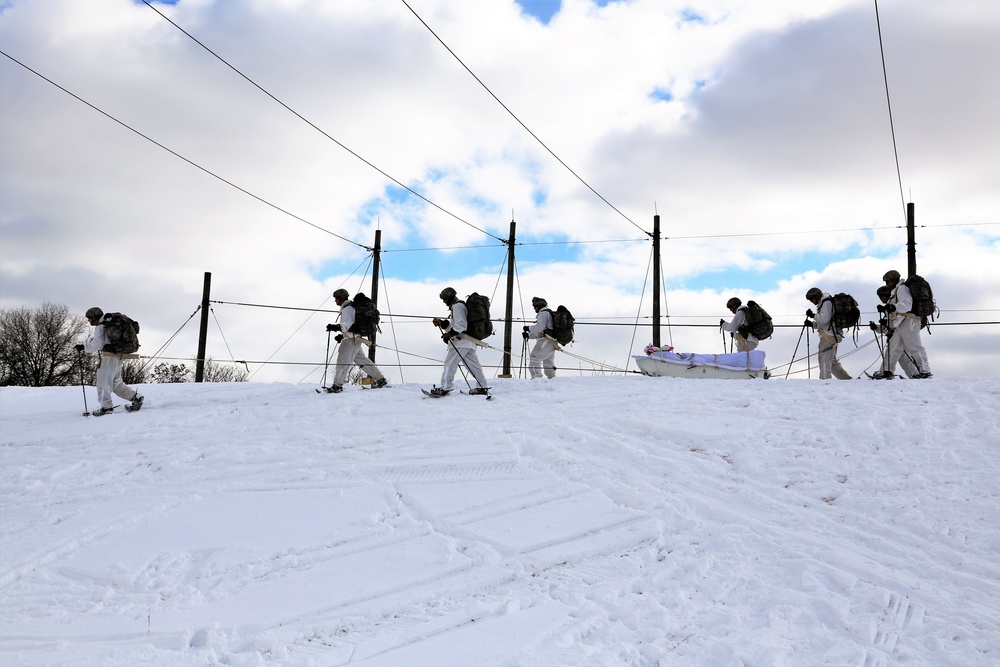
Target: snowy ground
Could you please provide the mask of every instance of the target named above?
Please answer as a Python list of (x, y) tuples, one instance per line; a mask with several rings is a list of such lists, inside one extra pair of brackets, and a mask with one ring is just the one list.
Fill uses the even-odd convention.
[(459, 395), (425, 400), (416, 384), (319, 396), (310, 386), (281, 384), (149, 385), (141, 413), (84, 418), (81, 388), (0, 389), (0, 664), (13, 666), (390, 665), (517, 665), (994, 666), (1000, 662), (1000, 379), (872, 382), (690, 380), (629, 376), (495, 381), (494, 400)]

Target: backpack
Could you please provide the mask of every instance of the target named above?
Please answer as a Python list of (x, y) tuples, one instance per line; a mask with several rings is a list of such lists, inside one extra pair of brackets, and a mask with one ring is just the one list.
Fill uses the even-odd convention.
[(550, 336), (562, 345), (566, 345), (574, 341), (574, 327), (575, 319), (569, 310), (565, 306), (561, 305), (554, 311), (546, 308), (551, 317), (551, 329), (546, 329), (544, 333)]
[(773, 333), (772, 317), (760, 306), (753, 300), (749, 301), (744, 309), (746, 318), (745, 324), (739, 328), (738, 333), (746, 340), (748, 332), (760, 340), (764, 340), (770, 337)]
[(851, 295), (844, 293), (838, 293), (833, 296), (826, 299), (832, 302), (833, 310), (832, 324), (836, 329), (843, 330), (858, 326), (860, 315), (860, 309), (858, 303)]
[(103, 351), (119, 354), (131, 354), (136, 352), (140, 346), (138, 340), (139, 324), (122, 313), (114, 312), (105, 314), (101, 323), (104, 327), (105, 335), (108, 341), (103, 348)]
[(349, 328), (349, 332), (357, 334), (361, 336), (371, 336), (377, 331), (380, 318), (380, 314), (373, 301), (364, 294), (359, 292), (354, 297), (351, 304), (355, 310), (355, 319), (353, 325)]
[(938, 311), (931, 287), (925, 279), (918, 275), (914, 275), (907, 278), (903, 283), (910, 291), (912, 298), (911, 314), (921, 317), (922, 327), (926, 326), (928, 316), (932, 319), (937, 311)]
[(489, 312), (490, 302), (488, 298), (475, 292), (468, 296), (465, 303), (467, 310), (467, 328), (464, 333), (481, 341), (493, 334), (493, 326), (491, 321)]

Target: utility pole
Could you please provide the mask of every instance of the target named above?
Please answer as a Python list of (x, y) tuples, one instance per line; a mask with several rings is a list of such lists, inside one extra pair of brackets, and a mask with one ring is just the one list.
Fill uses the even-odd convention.
[(908, 277), (916, 275), (917, 271), (916, 263), (915, 220), (915, 206), (912, 202), (907, 204), (907, 239)]
[(508, 255), (507, 292), (505, 310), (505, 318), (503, 366), (501, 378), (511, 378), (510, 360), (512, 351), (511, 347), (512, 333), (512, 313), (514, 289), (515, 235), (516, 224), (513, 218), (510, 224), (510, 228), (508, 242)]
[[(371, 300), (377, 309), (378, 303), (378, 292), (380, 264), (380, 252), (381, 230), (377, 229), (375, 233), (375, 242), (373, 252), (373, 268), (371, 288)], [(369, 346), (368, 357), (374, 363), (376, 355), (376, 346), (377, 326), (375, 331), (373, 331), (370, 337), (372, 344)]]
[(203, 292), (201, 307), (201, 313), (198, 349), (196, 362), (195, 383), (203, 383), (206, 350), (209, 307), (211, 284), (211, 273), (207, 271), (204, 275)]
[(653, 223), (653, 323), (652, 344), (659, 349), (660, 346), (660, 280), (660, 216), (655, 213)]

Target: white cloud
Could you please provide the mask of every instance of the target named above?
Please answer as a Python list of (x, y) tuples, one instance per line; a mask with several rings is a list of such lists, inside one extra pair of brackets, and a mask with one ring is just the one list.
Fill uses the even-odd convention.
[[(410, 3), (474, 72), (564, 161), (641, 228), (649, 230), (654, 209), (662, 216), (664, 237), (715, 237), (664, 242), (669, 312), (710, 324), (723, 314), (736, 269), (750, 277), (787, 265), (786, 279), (758, 297), (767, 308), (794, 323), (806, 307), (800, 295), (812, 280), (868, 296), (889, 264), (904, 269), (902, 215), (873, 9), (860, 1), (735, 3), (639, 1), (596, 7), (585, 0), (567, 1), (548, 27), (519, 14), (515, 3), (425, 1)], [(4, 58), (0, 64), (0, 196), (0, 307), (56, 301), (80, 312), (94, 304), (129, 312), (142, 321), (147, 341), (165, 341), (200, 302), (202, 272), (213, 272), (213, 296), (219, 300), (311, 307), (321, 304), (343, 276), (364, 262), (365, 251), (262, 204), (153, 145)], [(589, 191), (509, 117), (401, 3), (388, 2), (182, 2), (159, 9), (337, 141), (454, 214), (503, 238), (514, 215), (520, 241), (635, 239), (643, 234)], [(391, 181), (282, 108), (143, 5), (122, 0), (9, 2), (0, 15), (2, 50), (132, 127), (242, 188), (333, 233), (370, 246), (377, 223), (385, 249), (489, 243), (482, 234), (414, 198), (383, 200)], [(985, 0), (942, 11), (934, 2), (880, 4), (904, 195), (917, 201), (919, 270), (933, 280), (941, 305), (968, 320), (995, 320), (997, 222), (1000, 92), (997, 69), (1000, 9)], [(626, 318), (649, 314), (649, 289), (639, 310), (650, 247), (640, 243), (583, 246), (577, 263), (532, 247), (519, 275), (520, 297), (541, 294), (591, 318)], [(264, 359), (283, 344), (280, 360), (318, 359), (326, 339), (322, 328), (303, 313), (219, 306), (226, 339), (236, 358)], [(493, 291), (493, 267), (468, 277), (423, 254), (395, 253), (383, 258), (389, 310), (428, 317), (439, 314), (438, 290), (448, 282), (461, 291)], [(1000, 374), (1000, 361), (967, 362), (996, 328), (939, 328), (928, 345), (937, 371)], [(632, 336), (623, 329), (592, 326), (576, 347), (585, 357), (627, 359)], [(430, 356), (440, 353), (432, 328), (423, 320), (397, 324), (400, 349)], [(681, 347), (719, 346), (716, 330), (675, 329)], [(273, 367), (259, 374), (294, 380), (301, 369)], [(831, 256), (806, 279), (800, 259)], [(783, 330), (770, 353), (780, 360), (792, 332)], [(184, 336), (170, 347), (182, 356), (195, 353)], [(422, 269), (425, 281), (400, 281), (400, 261), (410, 276)], [(875, 227), (889, 231), (788, 234)], [(684, 10), (697, 12), (705, 22), (683, 22)], [(654, 99), (654, 90), (670, 90), (671, 102)], [(671, 287), (698, 278), (691, 290)]]

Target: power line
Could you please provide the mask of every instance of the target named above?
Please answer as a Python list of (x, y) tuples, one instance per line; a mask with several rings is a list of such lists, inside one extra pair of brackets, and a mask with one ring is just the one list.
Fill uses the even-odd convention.
[(266, 205), (297, 220), (337, 238), (369, 251), (368, 247), (317, 225), (255, 194), (193, 161), (111, 115), (98, 107), (38, 72), (0, 49), (0, 54), (82, 103), (109, 119), (142, 138), (201, 171)]
[(599, 193), (570, 167), (514, 114), (435, 32), (405, 0), (401, 0), (403, 3), (420, 22), (458, 62), (517, 123), (551, 155), (579, 181), (595, 195), (623, 218), (648, 236), (650, 233), (637, 224)]
[(202, 42), (181, 27), (157, 9), (147, 0), (143, 0), (144, 4), (185, 35), (233, 71), (281, 106), (338, 146), (377, 172), (394, 183), (435, 208), (456, 220), (486, 235), (501, 241), (501, 238), (467, 221), (442, 207), (390, 175), (354, 151), (300, 114), (267, 90), (261, 86)]
[(891, 105), (882, 35), (877, 0), (874, 0), (876, 22), (878, 35), (886, 97), (887, 106), (896, 168), (897, 178), (899, 186), (904, 219), (906, 221), (906, 204), (901, 177), (901, 173)]

